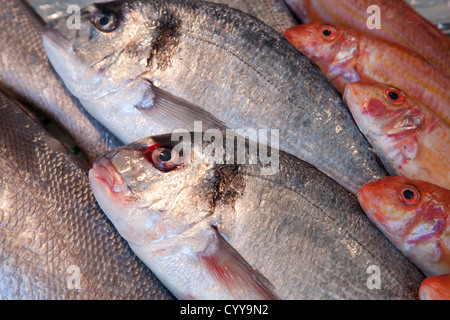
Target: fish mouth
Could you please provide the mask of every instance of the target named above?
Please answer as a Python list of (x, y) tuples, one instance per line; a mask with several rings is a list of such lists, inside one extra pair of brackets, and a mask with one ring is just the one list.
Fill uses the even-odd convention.
[(48, 24), (44, 26), (43, 31), (43, 36), (44, 42), (50, 43), (65, 50), (71, 50), (72, 46), (68, 40), (58, 31), (51, 26), (51, 25)]
[(116, 169), (109, 159), (103, 156), (94, 163), (92, 168), (89, 172), (90, 179), (94, 179), (102, 184), (103, 186), (108, 188), (111, 192), (116, 193), (121, 193), (126, 192), (129, 188), (125, 180), (121, 176)]

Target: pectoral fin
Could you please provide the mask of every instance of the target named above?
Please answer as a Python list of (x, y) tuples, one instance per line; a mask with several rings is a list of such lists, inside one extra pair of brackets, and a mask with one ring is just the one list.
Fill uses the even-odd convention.
[(211, 275), (215, 280), (228, 289), (233, 296), (237, 299), (258, 299), (271, 300), (278, 299), (270, 282), (256, 270), (251, 267), (238, 252), (235, 251), (228, 242), (226, 242), (214, 229), (214, 241), (211, 241), (211, 245), (204, 251), (198, 254), (199, 257), (204, 267)]
[(148, 83), (148, 89), (140, 103), (135, 106), (143, 115), (145, 117), (153, 121), (162, 122), (174, 129), (185, 129), (189, 131), (194, 131), (194, 121), (201, 121), (203, 131), (210, 129), (217, 129), (225, 132), (227, 126), (220, 120), (215, 117), (207, 111), (183, 99), (179, 98), (164, 90), (154, 86), (149, 80)]

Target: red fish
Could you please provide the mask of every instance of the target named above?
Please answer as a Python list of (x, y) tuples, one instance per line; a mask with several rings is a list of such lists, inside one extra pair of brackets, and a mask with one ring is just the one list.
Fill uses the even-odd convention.
[[(325, 22), (350, 28), (376, 36), (402, 45), (418, 53), (441, 70), (450, 75), (450, 39), (431, 23), (414, 10), (409, 4), (402, 0), (286, 0), (286, 2), (301, 19), (304, 23), (315, 22)], [(368, 22), (374, 22), (371, 18), (375, 13), (373, 4), (380, 8), (380, 29), (375, 28), (369, 29)]]
[(397, 248), (428, 276), (450, 274), (450, 190), (435, 185), (421, 180), (414, 180), (402, 177), (387, 177), (361, 187), (358, 199), (362, 207), (368, 216), (374, 223), (391, 241)]
[(450, 274), (445, 275), (430, 277), (426, 278), (422, 283), (420, 287), (419, 294), (419, 298), (422, 300), (450, 300)]
[(443, 120), (427, 107), (398, 89), (388, 85), (356, 82), (348, 85), (344, 93), (344, 97), (359, 128), (373, 147), (375, 152), (379, 157), (391, 175), (397, 175), (415, 179), (424, 180), (450, 189), (450, 125)]
[(342, 94), (347, 84), (354, 82), (361, 81), (385, 83), (400, 88), (408, 94), (428, 106), (446, 121), (450, 123), (450, 77), (441, 72), (418, 54), (400, 45), (366, 34), (342, 27), (337, 27), (324, 23), (309, 23), (285, 30), (285, 36), (294, 46), (318, 65), (323, 73), (335, 86)]

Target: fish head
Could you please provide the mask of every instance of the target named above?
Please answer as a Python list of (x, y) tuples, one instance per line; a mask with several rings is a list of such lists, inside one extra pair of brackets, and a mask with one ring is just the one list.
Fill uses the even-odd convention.
[[(405, 254), (418, 265), (424, 265), (426, 260), (436, 264), (442, 259), (448, 259), (448, 250), (442, 250), (441, 243), (448, 247), (449, 221), (448, 211), (449, 207), (450, 191), (446, 189), (424, 181), (392, 176), (368, 184), (362, 187), (357, 196), (360, 203), (366, 214), (385, 235)], [(426, 267), (421, 269), (428, 274), (433, 273)]]
[(78, 98), (83, 101), (102, 97), (121, 88), (134, 79), (143, 77), (148, 68), (152, 51), (157, 50), (153, 45), (155, 38), (160, 32), (162, 22), (165, 18), (163, 13), (159, 10), (152, 10), (152, 5), (146, 6), (140, 2), (128, 1), (111, 2), (92, 4), (69, 16), (50, 22), (45, 28), (43, 34), (43, 41), (46, 52), (51, 63), (70, 91)]
[(347, 85), (344, 94), (344, 99), (349, 107), (355, 121), (363, 134), (371, 140), (398, 140), (406, 136), (413, 134), (422, 128), (424, 123), (424, 114), (422, 105), (411, 97), (398, 88), (386, 84), (363, 82), (355, 82)]
[(214, 192), (214, 165), (201, 160), (202, 154), (198, 146), (194, 146), (187, 142), (173, 142), (170, 135), (146, 138), (120, 148), (112, 150), (96, 161), (89, 173), (89, 178), (94, 195), (100, 206), (122, 236), (128, 241), (134, 244), (143, 245), (180, 234), (190, 226), (208, 217), (212, 213)]
[(326, 74), (334, 71), (324, 70), (326, 69), (339, 68), (348, 63), (348, 60), (353, 58), (357, 52), (357, 43), (356, 39), (347, 33), (345, 29), (327, 23), (319, 22), (314, 22), (300, 25), (287, 29), (284, 34), (290, 43), (306, 56), (318, 64), (322, 71)]

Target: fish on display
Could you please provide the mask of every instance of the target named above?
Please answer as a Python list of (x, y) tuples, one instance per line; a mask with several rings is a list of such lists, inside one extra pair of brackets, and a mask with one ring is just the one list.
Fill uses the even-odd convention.
[[(284, 0), (304, 23), (315, 22), (325, 22), (350, 28), (398, 43), (418, 53), (448, 75), (450, 75), (450, 39), (435, 26), (423, 17), (403, 0), (342, 0), (338, 1), (332, 0)], [(379, 23), (378, 28), (369, 29), (368, 25), (377, 22), (370, 17), (376, 12), (367, 10), (376, 6), (380, 9)]]
[(445, 275), (430, 277), (426, 278), (421, 284), (419, 292), (419, 296), (421, 300), (450, 300), (450, 274)]
[(348, 85), (345, 90), (344, 97), (360, 130), (364, 134), (391, 175), (398, 175), (414, 179), (424, 180), (441, 186), (450, 189), (450, 125), (443, 120), (427, 107), (395, 87), (383, 84), (373, 84), (357, 82)]
[(400, 45), (363, 33), (343, 27), (338, 27), (325, 23), (311, 23), (294, 27), (286, 30), (285, 35), (290, 42), (304, 54), (318, 64), (324, 74), (342, 94), (348, 83), (360, 81), (384, 83), (397, 87), (429, 107), (447, 122), (450, 122), (450, 78), (425, 60), (418, 54)]
[[(298, 25), (300, 22), (283, 0), (210, 0), (207, 2), (219, 3), (245, 12), (257, 18), (281, 34), (288, 28)], [(67, 15), (67, 10), (70, 5), (75, 5), (81, 8), (93, 3), (108, 2), (111, 0), (72, 0), (64, 2), (52, 0), (27, 0), (45, 21), (50, 21)]]
[(55, 20), (44, 32), (44, 44), (50, 60), (70, 91), (80, 100), (85, 108), (124, 142), (129, 143), (148, 136), (167, 133), (181, 128), (194, 132), (194, 121), (201, 121), (203, 129), (213, 128), (249, 131), (251, 129), (279, 129), (280, 148), (312, 164), (354, 193), (365, 183), (384, 177), (386, 173), (377, 162), (367, 142), (358, 129), (340, 96), (311, 61), (298, 52), (279, 34), (258, 20), (242, 12), (216, 4), (197, 1), (157, 0), (153, 1), (125, 1), (97, 4), (83, 8), (78, 31), (68, 29), (66, 19)]
[(171, 299), (174, 298), (152, 273), (133, 253), (127, 244), (120, 236), (96, 203), (89, 184), (87, 167), (57, 140), (48, 134), (30, 113), (0, 90), (0, 295), (1, 299)]
[(449, 190), (421, 180), (414, 180), (402, 177), (386, 177), (379, 181), (370, 183), (362, 188), (358, 196), (359, 202), (368, 216), (395, 245), (403, 253), (428, 276), (442, 275), (450, 273), (450, 194)]
[(257, 0), (208, 0), (208, 2), (219, 3), (227, 5), (232, 8), (240, 10), (257, 18), (281, 34), (288, 28), (292, 27), (300, 23), (289, 7), (286, 4), (283, 0), (263, 0), (265, 1)]
[[(361, 209), (355, 196), (312, 166), (289, 154), (272, 149), (267, 150), (272, 155), (278, 154), (279, 171), (271, 176), (262, 174), (261, 158), (250, 152), (261, 148), (254, 141), (236, 142), (228, 136), (221, 142), (204, 138), (202, 142), (192, 144), (193, 137), (183, 137), (183, 142), (173, 141), (170, 135), (150, 137), (111, 151), (95, 162), (89, 176), (94, 195), (104, 211), (133, 250), (171, 291), (175, 296), (181, 299), (416, 299), (423, 276), (372, 224)], [(380, 285), (375, 291), (369, 279), (374, 266), (379, 267)], [(244, 159), (254, 159), (254, 163), (236, 161), (240, 156)]]
[(78, 101), (66, 91), (63, 83), (55, 74), (48, 60), (42, 41), (42, 31), (44, 27), (44, 23), (24, 1), (19, 0), (0, 0), (0, 85), (9, 89), (22, 102), (39, 110), (66, 130), (74, 139), (76, 143), (92, 163), (100, 155), (112, 148), (122, 145), (115, 137), (83, 109)]

